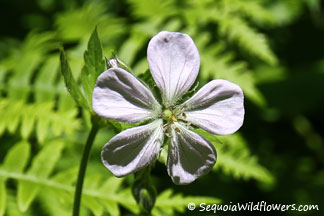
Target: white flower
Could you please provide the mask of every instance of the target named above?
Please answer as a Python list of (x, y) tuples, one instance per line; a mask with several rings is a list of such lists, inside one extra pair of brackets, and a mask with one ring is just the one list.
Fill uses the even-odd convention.
[(111, 68), (99, 75), (93, 94), (93, 109), (100, 116), (107, 119), (128, 123), (135, 123), (147, 120), (152, 120), (150, 123), (125, 130), (113, 137), (104, 147), (102, 151), (102, 160), (104, 164), (115, 176), (120, 177), (136, 172), (156, 160), (162, 147), (165, 135), (169, 136), (167, 165), (168, 173), (175, 184), (187, 184), (192, 182), (197, 178), (209, 172), (216, 161), (216, 152), (213, 146), (204, 138), (188, 129), (188, 125), (192, 124), (216, 135), (227, 135), (235, 132), (242, 126), (244, 116), (243, 93), (239, 86), (228, 81), (219, 79), (211, 81), (204, 86), (188, 100), (181, 104), (176, 104), (193, 84), (199, 72), (200, 60), (198, 51), (190, 36), (180, 33), (162, 31), (150, 40), (147, 52), (150, 71), (162, 96), (162, 105), (157, 101), (149, 88), (144, 85), (132, 74), (118, 67)]

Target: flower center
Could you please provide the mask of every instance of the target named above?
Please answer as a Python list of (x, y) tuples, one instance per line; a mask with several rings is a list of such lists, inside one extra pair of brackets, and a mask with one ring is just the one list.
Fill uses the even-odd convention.
[(168, 109), (164, 110), (162, 114), (162, 118), (168, 122), (173, 122), (177, 121), (177, 117), (174, 112), (174, 110), (173, 110)]
[[(184, 109), (177, 105), (173, 105), (175, 106), (170, 106), (161, 113), (161, 118), (165, 121), (166, 121), (164, 125), (163, 126), (163, 130), (166, 136), (170, 137), (170, 130), (169, 132), (170, 127), (172, 127), (177, 131), (175, 132), (180, 133), (180, 131), (174, 124), (175, 121), (176, 123), (179, 119), (182, 122), (186, 123), (188, 126), (188, 123), (183, 119), (187, 117), (185, 117)], [(190, 126), (190, 123), (189, 124)]]

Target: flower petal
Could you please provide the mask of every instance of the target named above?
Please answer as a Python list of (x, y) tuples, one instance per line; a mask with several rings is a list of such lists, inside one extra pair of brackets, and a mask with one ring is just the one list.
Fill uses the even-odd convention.
[(194, 95), (188, 100), (180, 106), (186, 111), (183, 119), (211, 133), (219, 135), (227, 135), (235, 132), (242, 126), (244, 118), (244, 98), (242, 90), (238, 85), (225, 80), (217, 79), (219, 80), (214, 80), (208, 83), (204, 86)]
[(171, 131), (171, 143), (168, 150), (168, 159), (167, 163), (168, 167), (168, 172), (172, 179), (175, 184), (188, 184), (192, 182), (199, 177), (203, 175), (208, 173), (216, 162), (216, 151), (214, 147), (209, 142), (199, 135), (187, 129), (181, 124), (175, 122)]
[(151, 91), (145, 86), (134, 76), (130, 73), (120, 68), (112, 68), (102, 73), (98, 78), (93, 93), (93, 110), (100, 116), (109, 119), (129, 123), (134, 123), (153, 118), (157, 116), (161, 108), (161, 107), (154, 97)]
[(175, 32), (162, 31), (151, 39), (149, 43), (147, 52), (149, 68), (154, 79), (162, 94), (163, 103), (167, 106), (174, 105), (179, 98), (185, 93), (186, 93), (195, 81), (199, 71), (200, 59), (197, 48), (189, 35)]
[(143, 168), (156, 159), (159, 153), (161, 146), (163, 142), (163, 137), (162, 120), (157, 120), (147, 125), (145, 125), (131, 128), (121, 132), (112, 138), (104, 147), (101, 154), (102, 160), (105, 166), (117, 177), (121, 177), (137, 171)]

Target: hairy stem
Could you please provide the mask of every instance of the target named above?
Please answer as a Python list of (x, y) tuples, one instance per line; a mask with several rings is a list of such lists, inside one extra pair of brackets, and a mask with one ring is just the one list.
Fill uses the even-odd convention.
[(93, 124), (91, 130), (87, 139), (86, 144), (84, 148), (82, 158), (80, 164), (77, 182), (76, 184), (74, 200), (73, 212), (73, 216), (79, 216), (80, 206), (81, 198), (82, 194), (82, 190), (84, 179), (85, 174), (87, 165), (88, 158), (91, 150), (92, 145), (99, 128), (98, 124), (94, 123)]

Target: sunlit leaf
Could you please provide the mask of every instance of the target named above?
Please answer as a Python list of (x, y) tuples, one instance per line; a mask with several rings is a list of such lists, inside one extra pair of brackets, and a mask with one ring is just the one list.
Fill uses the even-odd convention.
[(12, 147), (5, 157), (4, 162), (2, 166), (2, 169), (8, 170), (8, 171), (20, 173), (23, 172), (24, 169), (27, 164), (28, 161), (30, 156), (30, 147), (29, 143), (25, 142), (26, 141), (21, 141)]
[(97, 28), (96, 27), (90, 38), (88, 43), (88, 47), (84, 54), (84, 60), (85, 64), (83, 68), (81, 73), (81, 77), (82, 83), (88, 103), (89, 104), (91, 105), (92, 101), (92, 94), (97, 78), (105, 69), (105, 63), (103, 59), (102, 48), (101, 43), (98, 36)]
[[(55, 140), (45, 146), (36, 156), (32, 162), (32, 167), (26, 172), (32, 177), (47, 178), (53, 170), (55, 165), (57, 161), (60, 157), (64, 146), (63, 142)], [(18, 183), (18, 205), (21, 211), (26, 211), (39, 192), (40, 186), (32, 181), (28, 181), (20, 180)]]
[(23, 212), (25, 212), (29, 207), (32, 202), (35, 198), (40, 189), (38, 185), (30, 182), (20, 181), (19, 180), (18, 187), (17, 198), (19, 209)]
[(221, 200), (217, 198), (204, 196), (184, 196), (181, 194), (173, 194), (173, 192), (170, 188), (160, 193), (156, 200), (156, 204), (152, 212), (154, 216), (155, 215), (165, 215), (166, 213), (169, 215), (175, 215), (175, 212), (183, 212), (187, 209), (188, 203), (196, 203), (194, 204), (198, 205), (201, 203), (213, 204), (217, 204), (221, 203)]
[(84, 108), (88, 110), (91, 110), (85, 98), (80, 89), (73, 76), (66, 57), (64, 50), (61, 47), (60, 52), (61, 69), (64, 79), (67, 89), (76, 102), (79, 106)]
[(5, 212), (6, 208), (6, 197), (7, 195), (5, 182), (3, 178), (1, 176), (0, 178), (0, 216), (3, 216)]

